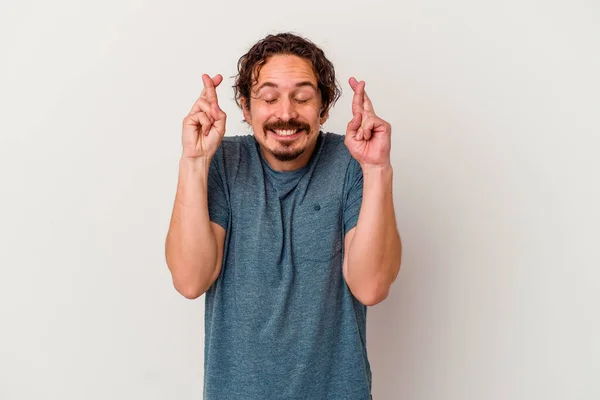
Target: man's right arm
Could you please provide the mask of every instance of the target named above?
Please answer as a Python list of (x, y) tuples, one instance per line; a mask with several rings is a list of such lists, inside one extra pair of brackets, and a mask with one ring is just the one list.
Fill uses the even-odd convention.
[(165, 247), (167, 264), (171, 273), (174, 285), (177, 291), (187, 298), (192, 299), (197, 298), (207, 291), (220, 274), (226, 230), (210, 220), (208, 208), (208, 175), (210, 160), (206, 159), (180, 160), (178, 184), (176, 196)]
[(206, 292), (218, 277), (221, 269), (225, 236), (225, 229), (210, 220), (208, 205), (208, 183), (211, 160), (219, 147), (225, 133), (226, 123), (226, 114), (219, 108), (216, 88), (224, 78), (219, 74), (213, 78), (203, 73), (204, 89), (183, 121), (182, 138), (183, 152), (180, 162), (177, 192), (165, 245), (165, 256), (176, 290), (187, 298), (194, 299)]

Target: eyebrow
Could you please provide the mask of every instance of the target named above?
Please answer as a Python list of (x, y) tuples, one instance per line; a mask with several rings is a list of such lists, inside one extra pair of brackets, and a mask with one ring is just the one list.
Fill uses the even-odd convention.
[[(318, 89), (312, 82), (308, 81), (301, 81), (303, 82), (299, 82), (294, 86), (297, 88), (301, 87), (305, 87), (307, 86), (313, 88), (317, 93)], [(262, 88), (267, 87), (271, 87), (276, 89), (280, 87), (276, 84), (272, 82), (267, 81), (260, 85), (256, 90), (256, 92), (259, 92)]]

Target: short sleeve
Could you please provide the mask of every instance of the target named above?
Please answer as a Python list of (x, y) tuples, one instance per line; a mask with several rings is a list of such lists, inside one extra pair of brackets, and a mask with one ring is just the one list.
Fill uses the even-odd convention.
[(221, 226), (226, 230), (228, 229), (229, 215), (229, 210), (225, 176), (223, 172), (223, 163), (222, 150), (219, 149), (211, 161), (209, 169), (208, 182), (208, 205), (210, 220)]
[(363, 176), (361, 167), (353, 157), (350, 162), (346, 176), (346, 186), (344, 213), (344, 232), (346, 233), (357, 225), (363, 194)]

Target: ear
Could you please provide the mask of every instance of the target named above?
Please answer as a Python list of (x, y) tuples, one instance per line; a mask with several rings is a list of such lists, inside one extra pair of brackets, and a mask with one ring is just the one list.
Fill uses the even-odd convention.
[(323, 125), (327, 120), (329, 116), (329, 108), (322, 113), (322, 114), (320, 118), (320, 125)]
[(242, 106), (242, 110), (245, 122), (246, 122), (249, 124), (251, 124), (251, 116), (249, 104), (246, 100), (247, 99), (241, 98), (240, 101)]

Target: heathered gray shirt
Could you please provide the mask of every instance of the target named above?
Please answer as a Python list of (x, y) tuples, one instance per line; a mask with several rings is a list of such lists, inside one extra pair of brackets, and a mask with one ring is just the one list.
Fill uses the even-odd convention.
[(211, 163), (208, 188), (210, 219), (226, 229), (223, 265), (219, 277), (206, 293), (205, 328), (204, 400), (300, 400), (365, 400), (370, 398), (371, 372), (366, 350), (366, 308), (350, 292), (342, 273), (344, 234), (356, 225), (362, 199), (362, 170), (343, 144), (344, 136), (321, 132), (314, 152), (308, 164), (297, 171), (281, 172), (273, 170), (263, 158), (258, 144), (253, 135), (225, 137)]

